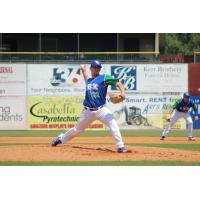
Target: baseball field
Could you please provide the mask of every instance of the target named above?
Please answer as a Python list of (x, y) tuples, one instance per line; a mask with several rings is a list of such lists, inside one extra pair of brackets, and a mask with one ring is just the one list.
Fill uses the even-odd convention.
[(0, 131), (0, 165), (5, 166), (64, 166), (62, 165), (71, 166), (200, 166), (200, 131), (194, 131), (195, 141), (188, 141), (186, 131), (172, 131), (166, 139), (165, 141), (160, 141), (160, 131), (156, 130), (146, 131), (133, 131), (122, 131), (123, 138), (126, 145), (130, 151), (127, 153), (120, 154), (116, 152), (114, 141), (109, 131), (87, 131), (70, 141), (70, 143), (61, 145), (56, 147), (51, 147), (51, 142), (55, 136), (59, 135), (59, 131)]

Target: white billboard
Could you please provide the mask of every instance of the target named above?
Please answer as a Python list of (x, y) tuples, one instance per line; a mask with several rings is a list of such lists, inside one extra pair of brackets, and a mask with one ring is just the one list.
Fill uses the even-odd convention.
[[(188, 90), (188, 64), (103, 64), (103, 67), (101, 71), (102, 74), (107, 74), (119, 79), (119, 81), (123, 83), (126, 89), (126, 92), (133, 93), (142, 93), (146, 94), (163, 93), (182, 93)], [(28, 64), (28, 95), (35, 96), (79, 96), (84, 95), (85, 91), (85, 83), (83, 79), (82, 75), (79, 70), (81, 64)], [(86, 64), (87, 68), (87, 72), (90, 77), (90, 64)], [(111, 87), (112, 92), (116, 90), (115, 87)]]
[(0, 97), (0, 130), (25, 130), (26, 128), (26, 97)]
[(26, 94), (26, 64), (12, 64), (6, 63), (4, 64), (0, 64), (0, 96), (25, 96)]
[(188, 91), (188, 64), (147, 64), (149, 65), (139, 64), (141, 65), (137, 65), (138, 75), (138, 91), (143, 92), (184, 92)]
[[(110, 68), (110, 72), (112, 76), (119, 79), (123, 83), (125, 87), (127, 92), (151, 93), (176, 92), (180, 93), (184, 92), (188, 90), (188, 64), (126, 64), (120, 65), (122, 64), (111, 64)], [(113, 87), (112, 90), (116, 90)]]
[(77, 96), (84, 95), (85, 88), (85, 84), (82, 75), (79, 70), (80, 66), (79, 64), (28, 64), (28, 95), (35, 96), (70, 96), (72, 95)]

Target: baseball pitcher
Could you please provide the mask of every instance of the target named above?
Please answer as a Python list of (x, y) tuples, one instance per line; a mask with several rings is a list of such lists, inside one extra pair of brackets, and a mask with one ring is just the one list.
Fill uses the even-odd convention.
[(84, 108), (77, 123), (74, 127), (70, 129), (66, 132), (62, 133), (52, 142), (52, 146), (57, 146), (58, 144), (62, 144), (67, 142), (85, 130), (89, 124), (90, 124), (95, 120), (99, 120), (110, 128), (113, 137), (118, 148), (118, 153), (123, 153), (127, 152), (127, 150), (123, 143), (120, 131), (117, 123), (113, 115), (109, 109), (105, 106), (106, 100), (107, 89), (109, 85), (116, 86), (121, 92), (117, 97), (123, 100), (125, 99), (125, 91), (124, 86), (120, 83), (118, 79), (115, 79), (108, 75), (103, 74), (99, 74), (101, 70), (102, 66), (100, 62), (94, 59), (91, 64), (90, 69), (92, 78), (88, 78), (88, 76), (86, 73), (86, 67), (82, 64), (80, 69), (81, 69), (86, 85), (85, 99), (83, 103)]
[(183, 118), (186, 120), (188, 132), (188, 140), (191, 141), (195, 140), (192, 136), (193, 127), (193, 123), (192, 119), (190, 115), (190, 111), (193, 110), (195, 113), (195, 120), (198, 120), (197, 108), (192, 99), (190, 99), (190, 94), (187, 92), (183, 94), (183, 98), (180, 99), (176, 101), (176, 103), (172, 106), (172, 110), (170, 111), (171, 117), (169, 120), (170, 121), (169, 123), (164, 130), (161, 137), (161, 140), (164, 140), (170, 130), (173, 125), (178, 119)]

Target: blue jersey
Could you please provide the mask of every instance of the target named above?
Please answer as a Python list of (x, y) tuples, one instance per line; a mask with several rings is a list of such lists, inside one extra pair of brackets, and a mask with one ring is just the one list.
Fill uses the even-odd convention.
[(194, 102), (192, 101), (194, 100), (189, 99), (189, 102), (187, 103), (184, 102), (183, 98), (180, 99), (176, 101), (176, 103), (171, 107), (174, 109), (178, 110), (180, 112), (185, 112), (185, 113), (189, 111), (191, 107), (194, 111), (196, 115), (197, 113), (197, 108)]
[(86, 82), (86, 88), (85, 99), (83, 103), (84, 106), (91, 108), (97, 108), (105, 104), (106, 102), (106, 97), (108, 85), (116, 86), (115, 85), (117, 81), (118, 83), (118, 79), (115, 79), (108, 75), (98, 75), (97, 77), (93, 78), (89, 78)]

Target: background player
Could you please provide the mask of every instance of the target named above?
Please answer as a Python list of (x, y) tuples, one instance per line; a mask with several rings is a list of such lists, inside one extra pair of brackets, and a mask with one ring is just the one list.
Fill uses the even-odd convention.
[(170, 112), (171, 117), (169, 123), (164, 130), (161, 137), (161, 140), (164, 140), (170, 130), (173, 125), (178, 119), (183, 118), (186, 120), (188, 132), (188, 140), (194, 140), (193, 136), (192, 138), (193, 123), (192, 119), (190, 115), (190, 112), (192, 108), (195, 113), (195, 120), (198, 120), (197, 109), (196, 105), (194, 104), (193, 100), (190, 99), (190, 94), (187, 92), (183, 94), (183, 98), (180, 99), (176, 101), (176, 103), (172, 106), (172, 110)]
[(105, 106), (106, 100), (107, 89), (109, 85), (116, 86), (120, 90), (121, 94), (119, 94), (121, 98), (125, 99), (125, 91), (124, 86), (120, 83), (118, 79), (115, 79), (110, 76), (104, 74), (100, 75), (100, 73), (102, 66), (100, 62), (96, 60), (93, 60), (90, 69), (92, 78), (88, 78), (86, 71), (86, 67), (82, 64), (80, 69), (81, 69), (86, 84), (86, 88), (85, 99), (83, 104), (84, 108), (80, 116), (78, 123), (72, 128), (66, 132), (61, 134), (52, 142), (52, 146), (56, 146), (59, 144), (67, 142), (85, 130), (89, 124), (90, 124), (95, 120), (99, 120), (103, 123), (109, 127), (115, 140), (115, 142), (118, 148), (118, 153), (123, 153), (128, 152), (124, 145), (118, 125), (113, 115), (109, 109)]

